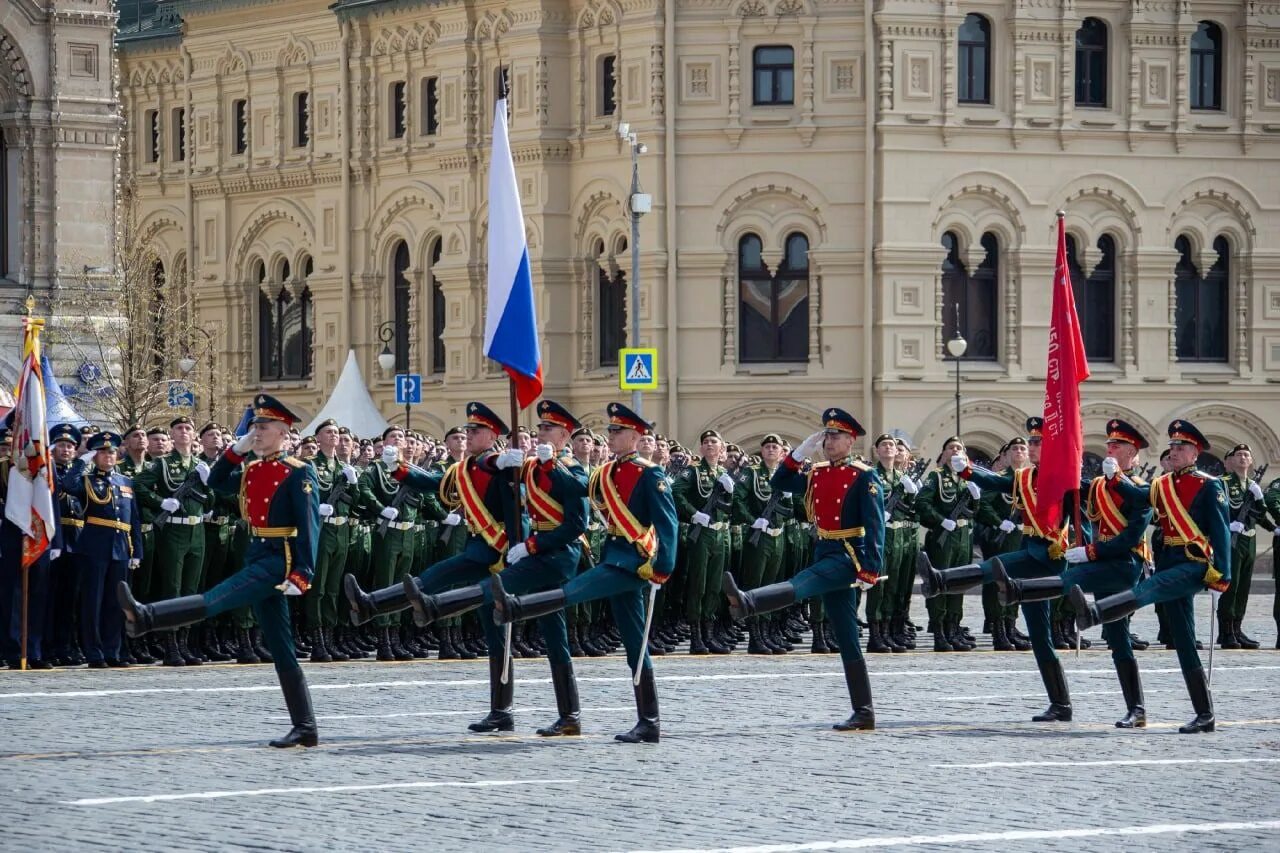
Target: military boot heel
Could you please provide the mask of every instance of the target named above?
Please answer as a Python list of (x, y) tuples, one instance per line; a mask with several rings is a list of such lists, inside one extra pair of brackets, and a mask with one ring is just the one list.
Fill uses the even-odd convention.
[(514, 685), (514, 664), (508, 657), (508, 680), (504, 685), (501, 681), (503, 662), (501, 657), (489, 656), (489, 672), (491, 703), (490, 712), (484, 718), (468, 726), (469, 730), (476, 733), (501, 732), (514, 732), (514, 719), (512, 714)]
[(557, 705), (558, 719), (550, 726), (535, 730), (537, 734), (544, 737), (571, 736), (579, 736), (581, 732), (579, 698), (572, 663), (552, 664), (551, 669), (552, 681)]
[(1143, 690), (1137, 662), (1131, 658), (1115, 661), (1115, 666), (1127, 709), (1126, 716), (1114, 724), (1120, 729), (1145, 728), (1147, 723), (1145, 711)]
[(639, 682), (634, 688), (638, 719), (636, 724), (630, 731), (615, 736), (615, 740), (626, 743), (658, 743), (660, 738), (659, 710), (653, 671), (650, 667), (642, 667)]
[(1051, 704), (1043, 713), (1033, 716), (1032, 722), (1067, 722), (1072, 720), (1072, 708), (1069, 691), (1061, 661), (1056, 659), (1041, 668), (1040, 672)]
[(1202, 667), (1184, 673), (1184, 678), (1196, 715), (1193, 720), (1179, 728), (1179, 732), (1184, 734), (1214, 732), (1216, 724), (1210, 689), (1205, 671)]
[(875, 720), (870, 683), (865, 659), (860, 658), (856, 660), (844, 662), (844, 671), (854, 713), (845, 722), (833, 724), (833, 729), (840, 731), (870, 731), (875, 729)]
[(279, 675), (282, 690), (290, 716), (292, 728), (283, 738), (270, 741), (269, 745), (276, 748), (313, 747), (318, 745), (318, 731), (305, 675), (300, 667), (294, 666)]

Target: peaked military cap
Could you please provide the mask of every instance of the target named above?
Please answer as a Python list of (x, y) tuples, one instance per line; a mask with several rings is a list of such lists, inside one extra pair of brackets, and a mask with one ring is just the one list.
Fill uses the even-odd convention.
[(447, 439), (454, 435), (465, 435), (465, 429), (460, 426), (452, 426), (444, 433), (444, 439)]
[(199, 429), (198, 436), (202, 438), (204, 434), (210, 431), (216, 431), (220, 433), (224, 431), (222, 427), (217, 423), (211, 420)]
[(1121, 419), (1111, 419), (1107, 425), (1107, 441), (1120, 441), (1129, 443), (1140, 449), (1148, 448), (1149, 443), (1134, 426)]
[(113, 432), (103, 431), (96, 434), (89, 439), (87, 443), (87, 449), (91, 451), (96, 451), (106, 449), (118, 450), (123, 445), (123, 436)]
[(169, 424), (169, 428), (171, 429), (180, 425), (184, 425), (191, 426), (194, 430), (194, 421), (189, 417), (184, 415), (173, 419)]
[(772, 433), (765, 435), (761, 441), (761, 448), (769, 444), (775, 444), (781, 446), (783, 442), (779, 435)]
[(884, 441), (896, 442), (895, 437), (889, 433), (882, 433), (876, 437), (873, 443), (873, 446), (877, 446)]
[(645, 420), (623, 403), (613, 402), (607, 405), (606, 411), (609, 419), (608, 426), (611, 431), (615, 429), (633, 429), (643, 435), (653, 432), (653, 425)]
[(1251, 453), (1251, 449), (1247, 443), (1240, 443), (1235, 446), (1229, 451), (1226, 453), (1224, 458), (1229, 458), (1238, 452), (1243, 451), (1247, 451)]
[(490, 408), (483, 403), (474, 401), (467, 404), (466, 409), (467, 420), (466, 427), (471, 428), (484, 427), (490, 429), (499, 435), (504, 435), (510, 432), (503, 420)]
[(49, 436), (50, 445), (62, 441), (68, 441), (75, 445), (79, 444), (82, 435), (80, 430), (73, 425), (68, 423), (62, 423), (54, 426), (50, 429)]
[(254, 398), (252, 423), (259, 423), (275, 421), (282, 422), (288, 426), (293, 427), (299, 420), (298, 416), (280, 401), (272, 396), (265, 394), (259, 394)]
[(1169, 424), (1168, 433), (1170, 444), (1185, 443), (1194, 445), (1201, 454), (1210, 449), (1211, 445), (1207, 438), (1190, 422), (1186, 420), (1175, 420)]
[(866, 431), (852, 415), (839, 408), (833, 407), (826, 410), (822, 415), (823, 424), (828, 434), (842, 432), (852, 434), (855, 438), (865, 435)]
[(542, 399), (536, 409), (540, 424), (548, 424), (566, 429), (572, 433), (582, 427), (580, 421), (575, 417), (563, 406), (552, 400)]
[(1033, 416), (1026, 419), (1025, 426), (1028, 437), (1038, 439), (1042, 437), (1044, 422), (1044, 418), (1037, 416)]

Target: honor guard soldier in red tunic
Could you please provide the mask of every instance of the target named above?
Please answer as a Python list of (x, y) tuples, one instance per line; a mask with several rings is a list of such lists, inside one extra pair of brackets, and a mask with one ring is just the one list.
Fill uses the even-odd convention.
[[(209, 473), (208, 486), (223, 493), (238, 493), (243, 515), (249, 525), (250, 540), (243, 568), (203, 594), (143, 604), (135, 601), (127, 583), (118, 585), (118, 599), (126, 617), (128, 636), (185, 626), (245, 605), (252, 605), (280, 680), (293, 728), (284, 738), (270, 742), (273, 747), (315, 746), (319, 739), (307, 683), (295, 655), (287, 597), (306, 593), (313, 578), (320, 520), (317, 477), (310, 465), (284, 452), (290, 427), (298, 422), (297, 416), (275, 398), (261, 393), (254, 400), (251, 431), (220, 456)], [(251, 450), (255, 457), (245, 461)]]
[[(885, 529), (882, 481), (873, 469), (853, 459), (853, 442), (866, 432), (854, 417), (839, 408), (829, 408), (823, 415), (824, 428), (805, 439), (784, 461), (782, 467), (772, 476), (771, 487), (786, 492), (803, 493), (805, 505), (819, 532), (812, 564), (788, 581), (742, 592), (728, 571), (723, 575), (723, 589), (735, 620), (786, 607), (800, 600), (821, 595), (825, 611), (838, 641), (854, 714), (833, 727), (838, 730), (873, 730), (876, 724), (866, 663), (861, 650), (857, 619), (858, 594), (881, 579)], [(827, 458), (806, 470), (803, 461), (821, 448)]]

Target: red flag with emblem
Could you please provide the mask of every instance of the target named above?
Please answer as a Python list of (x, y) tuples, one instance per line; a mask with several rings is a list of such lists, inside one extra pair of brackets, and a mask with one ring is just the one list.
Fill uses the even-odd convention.
[(19, 379), (13, 424), (11, 430), (12, 460), (7, 487), (5, 515), (23, 533), (21, 563), (23, 568), (31, 567), (49, 548), (53, 531), (54, 510), (53, 505), (54, 486), (49, 449), (44, 383), (41, 373), (40, 343), (39, 334), (44, 322), (27, 316), (24, 321), (23, 363)]
[(1061, 506), (1064, 495), (1080, 488), (1083, 447), (1083, 431), (1079, 385), (1091, 375), (1079, 323), (1067, 260), (1064, 215), (1059, 213), (1057, 225), (1057, 248), (1053, 286), (1041, 455), (1036, 484), (1041, 523), (1045, 528), (1057, 527), (1061, 522)]

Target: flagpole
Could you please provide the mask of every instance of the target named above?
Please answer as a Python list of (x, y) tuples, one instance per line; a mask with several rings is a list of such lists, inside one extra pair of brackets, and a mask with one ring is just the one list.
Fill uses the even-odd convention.
[[(522, 497), (520, 485), (523, 464), (512, 468), (511, 486), (513, 499), (513, 513), (508, 525), (507, 534), (508, 548), (518, 542), (523, 541), (522, 532)], [(515, 377), (509, 375), (510, 431), (508, 438), (509, 448), (514, 448), (518, 441), (518, 425), (520, 413)], [(504, 654), (500, 682), (504, 685), (510, 681), (510, 670), (513, 626), (511, 622), (507, 622), (504, 627)], [(499, 559), (505, 562), (505, 554)]]

